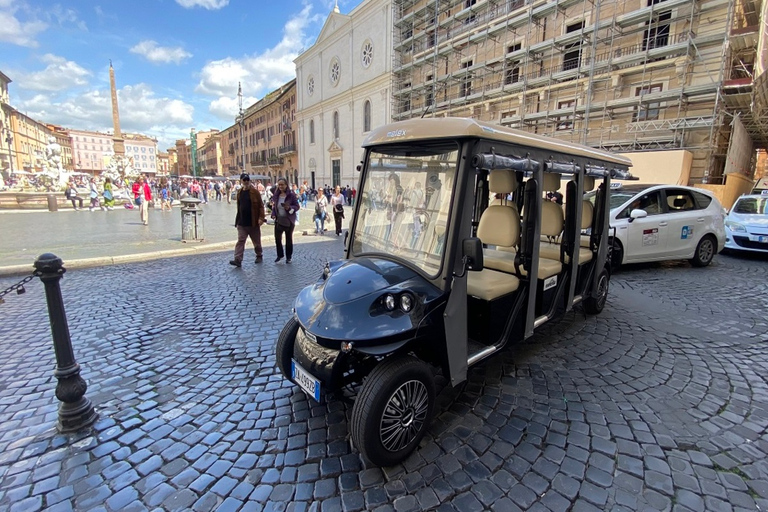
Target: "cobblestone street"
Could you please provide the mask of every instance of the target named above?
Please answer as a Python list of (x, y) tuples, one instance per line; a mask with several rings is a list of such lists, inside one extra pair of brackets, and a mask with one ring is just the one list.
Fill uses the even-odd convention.
[[(473, 512), (639, 510), (768, 510), (768, 258), (719, 255), (708, 269), (692, 268), (687, 262), (629, 266), (613, 277), (607, 307), (600, 316), (587, 316), (579, 309), (470, 371), (468, 383), (456, 389), (442, 388), (433, 426), (419, 448), (403, 465), (387, 468), (366, 467), (351, 443), (347, 428), (352, 401), (339, 399), (320, 406), (283, 379), (275, 366), (273, 346), (298, 291), (318, 278), (324, 261), (342, 256), (342, 242), (336, 238), (296, 244), (293, 265), (274, 264), (274, 247), (265, 248), (265, 263), (255, 266), (248, 251), (241, 270), (227, 265), (232, 251), (67, 272), (61, 283), (75, 354), (100, 417), (92, 431), (71, 435), (58, 435), (53, 352), (43, 287), (37, 278), (22, 296), (9, 295), (0, 315), (0, 511), (172, 510), (407, 511), (430, 510)], [(1, 278), (1, 290), (19, 278)]]

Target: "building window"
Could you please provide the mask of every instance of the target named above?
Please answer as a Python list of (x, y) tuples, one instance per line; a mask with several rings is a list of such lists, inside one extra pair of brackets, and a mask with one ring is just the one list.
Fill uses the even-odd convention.
[(307, 91), (309, 96), (313, 96), (315, 86), (314, 77), (310, 76), (307, 83)]
[[(654, 12), (652, 20), (644, 22), (647, 27), (643, 35), (643, 51), (666, 46), (669, 42), (669, 38), (671, 17), (671, 11)], [(648, 6), (654, 5), (662, 2), (664, 0), (648, 0)]]
[(371, 104), (369, 100), (364, 101), (363, 118), (363, 132), (367, 132), (371, 130)]
[(367, 68), (371, 65), (373, 56), (373, 49), (372, 44), (370, 40), (367, 40), (363, 46), (361, 58), (363, 67)]
[(310, 120), (309, 127), (309, 134), (310, 144), (314, 144), (315, 142), (315, 127), (314, 120)]
[[(565, 46), (566, 53), (564, 53), (562, 70), (564, 71), (579, 68), (581, 63), (581, 49), (582, 41), (579, 41)], [(566, 27), (566, 33), (570, 33), (580, 31), (584, 28), (584, 23), (583, 21), (570, 25)]]
[(335, 111), (333, 115), (333, 136), (336, 141), (339, 137), (339, 116), (338, 111)]
[[(460, 87), (460, 97), (464, 97), (468, 96), (472, 94), (472, 89), (471, 72), (467, 71), (461, 82)], [(470, 60), (461, 64), (461, 69), (468, 69), (472, 67), (474, 61)]]
[(340, 78), (340, 63), (338, 58), (334, 58), (331, 63), (330, 70), (330, 80), (333, 86), (337, 86)]
[[(567, 115), (565, 116), (558, 116), (556, 123), (556, 131), (569, 130), (573, 130), (573, 119), (572, 115)], [(575, 105), (575, 100), (564, 101), (558, 102), (558, 110), (565, 109), (572, 109)]]
[(653, 85), (644, 86), (636, 88), (635, 96), (640, 97), (641, 101), (640, 105), (635, 110), (633, 117), (633, 122), (655, 120), (659, 119), (660, 106), (660, 102), (656, 102), (642, 103), (642, 97), (648, 94), (658, 93), (662, 91), (662, 84), (651, 84)]

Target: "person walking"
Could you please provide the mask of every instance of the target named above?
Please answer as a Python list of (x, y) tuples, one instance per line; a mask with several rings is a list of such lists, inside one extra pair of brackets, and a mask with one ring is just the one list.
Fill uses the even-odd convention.
[(322, 188), (318, 188), (315, 199), (315, 212), (313, 218), (316, 228), (316, 234), (321, 234), (325, 232), (324, 226), (328, 201)]
[(89, 182), (89, 199), (90, 197), (89, 211), (93, 212), (95, 208), (103, 210), (106, 208), (100, 206), (98, 189), (95, 180), (95, 178), (91, 178)]
[(105, 178), (104, 189), (102, 195), (104, 199), (104, 204), (105, 208), (109, 211), (114, 209), (115, 199), (114, 200), (113, 188), (111, 180), (109, 177)]
[(161, 182), (161, 188), (160, 192), (161, 196), (161, 211), (166, 211), (166, 206), (168, 211), (172, 211), (171, 200), (168, 188), (167, 182)]
[(144, 175), (141, 175), (133, 185), (132, 190), (134, 197), (134, 203), (139, 207), (141, 220), (144, 225), (148, 225), (148, 209), (149, 203), (152, 199), (151, 191)]
[(337, 185), (329, 203), (331, 204), (335, 222), (335, 231), (338, 238), (342, 231), (342, 219), (344, 219), (344, 208), (345, 198), (341, 191), (341, 187)]
[(241, 186), (235, 195), (235, 202), (237, 206), (237, 211), (235, 220), (238, 236), (234, 251), (234, 259), (229, 262), (232, 266), (241, 267), (244, 254), (246, 239), (250, 238), (254, 248), (256, 256), (255, 263), (262, 263), (263, 257), (260, 227), (266, 222), (264, 205), (259, 192), (251, 185), (250, 176), (246, 173), (242, 173), (240, 179)]
[(232, 187), (233, 189), (232, 183), (230, 179), (225, 180), (225, 191), (228, 205), (229, 204), (231, 204), (232, 194)]
[[(271, 216), (275, 221), (275, 240), (277, 255), (275, 262), (279, 262), (285, 255), (287, 264), (291, 264), (293, 252), (293, 233), (296, 222), (296, 214), (299, 208), (298, 199), (296, 195), (289, 187), (286, 179), (280, 178), (277, 182), (276, 189), (272, 198), (272, 209)], [(282, 235), (285, 234), (285, 252), (283, 248)]]

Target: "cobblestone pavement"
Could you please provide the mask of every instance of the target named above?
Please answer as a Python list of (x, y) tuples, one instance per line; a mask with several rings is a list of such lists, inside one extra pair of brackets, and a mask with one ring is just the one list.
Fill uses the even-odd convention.
[[(67, 436), (55, 432), (54, 363), (41, 283), (32, 282), (25, 296), (12, 296), (0, 309), (0, 509), (13, 511), (56, 510), (364, 510), (550, 511), (629, 510), (765, 510), (768, 506), (768, 290), (766, 258), (719, 256), (710, 268), (695, 269), (684, 263), (630, 267), (613, 277), (607, 310), (594, 318), (577, 311), (471, 371), (466, 386), (442, 389), (438, 414), (419, 450), (400, 466), (381, 469), (366, 466), (350, 443), (347, 424), (352, 405), (344, 399), (317, 406), (295, 387), (283, 381), (274, 365), (273, 344), (299, 288), (318, 277), (323, 260), (340, 255), (340, 240), (298, 245), (292, 265), (270, 263), (275, 249), (269, 249), (260, 267), (247, 260), (241, 270), (228, 267), (229, 252), (69, 272), (61, 283), (75, 350), (100, 417), (92, 431)], [(3, 289), (14, 280), (1, 279)]]

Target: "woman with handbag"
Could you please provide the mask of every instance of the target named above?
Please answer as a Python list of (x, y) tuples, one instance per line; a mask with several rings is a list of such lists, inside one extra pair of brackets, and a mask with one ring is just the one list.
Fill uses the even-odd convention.
[(328, 203), (327, 199), (322, 188), (319, 188), (316, 194), (315, 201), (315, 212), (313, 218), (316, 228), (316, 234), (321, 234), (325, 232), (324, 226), (326, 215), (326, 210)]
[(113, 210), (115, 202), (114, 197), (112, 184), (110, 178), (105, 178), (104, 189), (103, 193), (104, 201), (104, 205), (107, 210)]
[(141, 175), (132, 187), (132, 192), (134, 196), (134, 204), (140, 209), (141, 220), (144, 225), (148, 225), (148, 204), (152, 199), (151, 191), (144, 175)]
[[(272, 198), (272, 203), (271, 218), (275, 220), (275, 240), (277, 256), (274, 262), (279, 262), (285, 255), (286, 263), (290, 264), (292, 260), (293, 250), (293, 233), (296, 222), (296, 213), (299, 209), (298, 198), (290, 189), (287, 182), (284, 178), (280, 178), (277, 182), (276, 189)], [(285, 235), (285, 250), (284, 252), (282, 238), (283, 232)]]
[(333, 209), (333, 213), (335, 222), (335, 229), (337, 237), (342, 233), (342, 219), (344, 219), (344, 210), (343, 206), (345, 202), (345, 198), (341, 192), (340, 186), (336, 186), (330, 202)]

